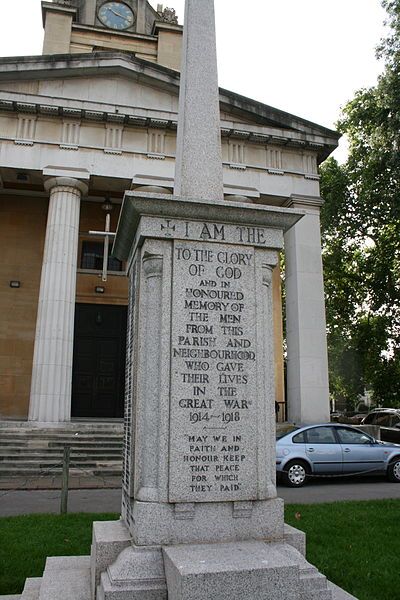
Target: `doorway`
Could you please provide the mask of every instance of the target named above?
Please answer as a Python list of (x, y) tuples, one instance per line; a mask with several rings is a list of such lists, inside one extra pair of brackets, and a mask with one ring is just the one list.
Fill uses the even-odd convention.
[(105, 419), (122, 418), (124, 411), (124, 393), (125, 371), (127, 306), (76, 304), (73, 367), (71, 416), (81, 418), (101, 418)]

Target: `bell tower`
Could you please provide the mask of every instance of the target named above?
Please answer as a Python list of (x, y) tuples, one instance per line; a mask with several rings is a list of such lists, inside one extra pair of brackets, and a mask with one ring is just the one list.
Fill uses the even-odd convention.
[(156, 11), (147, 0), (56, 0), (52, 2), (45, 0), (42, 4), (44, 35), (43, 54), (70, 54), (100, 51), (121, 51), (134, 54), (138, 57), (176, 70), (180, 69), (180, 62), (182, 38), (182, 28), (173, 8), (165, 8), (158, 3)]

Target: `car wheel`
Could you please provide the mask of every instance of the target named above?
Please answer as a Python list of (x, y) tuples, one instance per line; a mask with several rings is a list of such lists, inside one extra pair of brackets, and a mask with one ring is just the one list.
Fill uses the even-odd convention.
[(400, 483), (400, 457), (397, 457), (394, 461), (389, 464), (387, 472), (388, 479), (393, 482)]
[(302, 487), (306, 482), (308, 472), (309, 474), (309, 469), (308, 465), (304, 462), (300, 460), (293, 460), (286, 465), (282, 475), (283, 480), (285, 484), (291, 487)]

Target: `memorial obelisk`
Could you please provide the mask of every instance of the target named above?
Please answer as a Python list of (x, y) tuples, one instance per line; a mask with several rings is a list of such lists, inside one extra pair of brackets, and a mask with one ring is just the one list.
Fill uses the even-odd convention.
[[(100, 567), (95, 567), (98, 600), (148, 599), (191, 600), (303, 598), (297, 590), (304, 558), (293, 546), (302, 547), (303, 534), (290, 532), (291, 545), (285, 542), (283, 503), (277, 496), (275, 481), (275, 447), (272, 271), (277, 264), (285, 232), (303, 215), (293, 210), (224, 201), (214, 14), (213, 0), (186, 0), (178, 126), (175, 186), (173, 195), (138, 192), (126, 192), (114, 247), (115, 256), (127, 262), (130, 279), (125, 425), (125, 453), (123, 488), (121, 545), (130, 543), (99, 577)], [(105, 547), (95, 529), (94, 555), (106, 555)], [(331, 597), (326, 589), (312, 597), (324, 600)]]

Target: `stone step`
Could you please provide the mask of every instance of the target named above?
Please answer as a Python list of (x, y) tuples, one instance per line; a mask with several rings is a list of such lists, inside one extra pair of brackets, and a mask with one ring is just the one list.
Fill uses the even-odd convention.
[(4, 420), (0, 422), (0, 431), (8, 431), (19, 432), (23, 431), (44, 432), (48, 432), (50, 433), (59, 431), (66, 432), (73, 432), (77, 431), (86, 432), (114, 432), (119, 433), (123, 431), (124, 424), (122, 419), (120, 420), (116, 420), (100, 422), (72, 421), (59, 424), (50, 425), (42, 424), (38, 425), (34, 422), (22, 421), (10, 421)]
[[(28, 477), (32, 478), (47, 475), (51, 477), (61, 476), (62, 471), (61, 468), (44, 469), (42, 470), (36, 466), (29, 468), (18, 468), (14, 466), (14, 468), (8, 467), (0, 469), (0, 478), (7, 479), (11, 477)], [(109, 467), (95, 466), (97, 467), (85, 468), (70, 468), (70, 476), (80, 476), (93, 475), (101, 477), (121, 477), (122, 467)]]
[(21, 600), (21, 595), (0, 595), (0, 600)]
[[(54, 460), (63, 457), (63, 452), (57, 451), (51, 451), (54, 449), (37, 449), (26, 452), (14, 450), (11, 452), (5, 452), (0, 449), (0, 463), (8, 460), (17, 462), (21, 461), (32, 460), (38, 461), (45, 460)], [(103, 451), (99, 449), (91, 449), (87, 451), (81, 450), (75, 451), (72, 448), (70, 456), (71, 456), (71, 460), (77, 462), (88, 459), (98, 461), (108, 460), (119, 461), (122, 459), (122, 453), (118, 451)]]
[(300, 579), (300, 586), (303, 591), (308, 593), (312, 590), (325, 591), (327, 590), (327, 580), (325, 576), (320, 573), (316, 571), (312, 574), (305, 575), (301, 572)]
[(118, 440), (105, 442), (104, 440), (99, 440), (93, 439), (89, 442), (84, 440), (32, 440), (28, 439), (18, 440), (0, 440), (0, 447), (8, 448), (11, 446), (15, 446), (16, 442), (22, 448), (28, 448), (32, 447), (35, 448), (62, 448), (65, 446), (88, 448), (104, 447), (111, 448), (123, 448), (123, 442)]
[(90, 556), (78, 556), (76, 557), (51, 557), (47, 559), (40, 590), (39, 600), (88, 600), (91, 598), (90, 581)]
[[(26, 471), (37, 470), (41, 471), (50, 470), (62, 470), (62, 458), (56, 462), (46, 462), (45, 460), (39, 461), (18, 461), (20, 462), (6, 461), (0, 462), (0, 474), (8, 472), (13, 469), (17, 471), (25, 470)], [(122, 470), (122, 461), (117, 459), (110, 460), (106, 459), (101, 460), (83, 461), (79, 462), (71, 461), (69, 466), (70, 470), (105, 469)]]
[(105, 443), (122, 443), (122, 435), (112, 435), (108, 436), (92, 434), (93, 435), (73, 435), (69, 436), (63, 435), (31, 435), (28, 431), (26, 434), (12, 435), (5, 435), (2, 431), (0, 434), (0, 443), (9, 441), (18, 442), (32, 441), (51, 442), (78, 443), (91, 442), (94, 440)]
[(26, 578), (24, 589), (21, 596), (21, 600), (38, 600), (39, 598), (41, 583), (43, 578)]
[[(123, 464), (121, 459), (114, 460), (88, 459), (87, 457), (83, 457), (80, 459), (71, 458), (70, 463), (70, 467), (76, 466), (77, 468), (103, 466), (110, 466), (115, 467)], [(37, 466), (41, 468), (47, 468), (59, 466), (62, 462), (62, 460), (47, 459), (41, 460), (33, 460), (27, 459), (18, 463), (20, 467), (24, 466), (27, 468)], [(0, 468), (4, 468), (11, 467), (15, 464), (13, 460), (5, 460), (0, 463)]]
[(332, 593), (332, 600), (358, 600), (354, 596), (350, 594), (341, 588), (332, 583), (333, 582), (328, 581), (328, 587), (331, 591)]
[(98, 476), (121, 478), (123, 447), (123, 424), (104, 423), (100, 426), (90, 424), (72, 423), (57, 427), (31, 427), (24, 425), (0, 424), (0, 477), (3, 481), (8, 479), (17, 477), (28, 478), (27, 487), (34, 485), (32, 480), (35, 476), (41, 478), (47, 475), (53, 478), (61, 476), (63, 450), (66, 445), (71, 446), (70, 474), (80, 478)]

